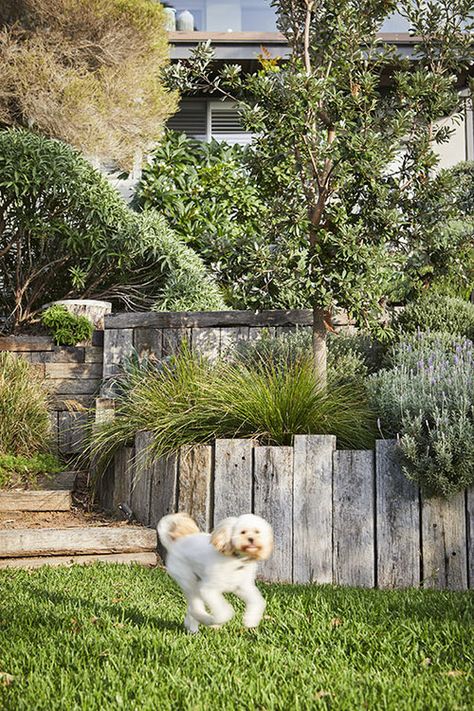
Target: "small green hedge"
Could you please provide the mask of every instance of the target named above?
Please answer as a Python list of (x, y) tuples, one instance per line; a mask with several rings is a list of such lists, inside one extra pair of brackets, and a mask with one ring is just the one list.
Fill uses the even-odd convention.
[(426, 331), (443, 332), (465, 337), (474, 340), (474, 304), (455, 297), (448, 297), (433, 293), (428, 293), (422, 297), (407, 304), (397, 317), (395, 324), (401, 334), (419, 331), (426, 332)]

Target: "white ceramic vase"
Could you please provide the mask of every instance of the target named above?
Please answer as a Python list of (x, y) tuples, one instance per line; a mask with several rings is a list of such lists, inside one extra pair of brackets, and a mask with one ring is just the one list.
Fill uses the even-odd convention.
[(177, 17), (176, 25), (178, 31), (183, 31), (190, 32), (194, 31), (194, 16), (187, 10), (182, 11)]
[(174, 8), (164, 7), (165, 21), (165, 29), (171, 32), (176, 30), (176, 11)]

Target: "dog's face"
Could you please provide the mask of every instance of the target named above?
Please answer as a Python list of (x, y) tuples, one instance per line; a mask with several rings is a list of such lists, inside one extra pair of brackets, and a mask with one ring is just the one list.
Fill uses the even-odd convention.
[(246, 514), (239, 517), (225, 519), (217, 525), (211, 536), (211, 542), (219, 551), (225, 555), (241, 554), (243, 556), (257, 560), (265, 560), (269, 558), (273, 549), (273, 534), (271, 526), (263, 519), (253, 514)]

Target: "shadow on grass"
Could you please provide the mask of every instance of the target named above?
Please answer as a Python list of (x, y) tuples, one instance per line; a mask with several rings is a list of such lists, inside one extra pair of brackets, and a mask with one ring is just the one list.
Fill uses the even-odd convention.
[[(38, 613), (38, 621), (42, 627), (49, 629), (64, 628), (65, 621), (64, 617), (65, 613), (64, 608), (69, 608), (67, 613), (72, 615), (86, 612), (91, 617), (101, 620), (105, 617), (111, 620), (115, 619), (119, 623), (127, 622), (153, 630), (167, 630), (187, 634), (182, 624), (175, 621), (151, 615), (146, 615), (137, 609), (126, 604), (120, 605), (112, 603), (104, 604), (68, 594), (51, 592), (33, 585), (28, 585), (28, 593), (33, 600), (49, 603), (58, 606), (57, 614), (45, 615), (43, 611)], [(32, 621), (32, 612), (29, 608), (27, 617), (29, 627)]]
[(365, 621), (371, 624), (381, 624), (402, 619), (415, 622), (458, 623), (472, 624), (474, 617), (474, 591), (459, 591), (411, 589), (397, 590), (363, 589), (326, 585), (308, 584), (304, 585), (264, 583), (260, 586), (269, 606), (274, 602), (289, 610), (294, 602), (306, 609), (322, 604), (333, 614), (345, 612), (352, 616), (364, 616)]

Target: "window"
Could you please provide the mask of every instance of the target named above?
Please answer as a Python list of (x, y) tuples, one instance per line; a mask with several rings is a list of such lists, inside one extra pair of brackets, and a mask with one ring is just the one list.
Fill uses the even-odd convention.
[(204, 141), (207, 140), (208, 123), (207, 114), (207, 106), (208, 102), (205, 100), (183, 99), (180, 104), (179, 110), (168, 122), (168, 128), (176, 131), (185, 133), (189, 137)]
[(181, 103), (179, 111), (168, 121), (168, 127), (173, 130), (184, 132), (188, 137), (206, 141), (213, 139), (230, 143), (248, 144), (251, 140), (251, 134), (244, 130), (235, 104), (230, 101), (211, 101), (196, 99), (184, 99)]
[(223, 32), (277, 32), (275, 11), (270, 4), (270, 0), (173, 0), (165, 2), (165, 6), (176, 9), (176, 16), (182, 11), (187, 10), (194, 16), (194, 29), (198, 31)]

